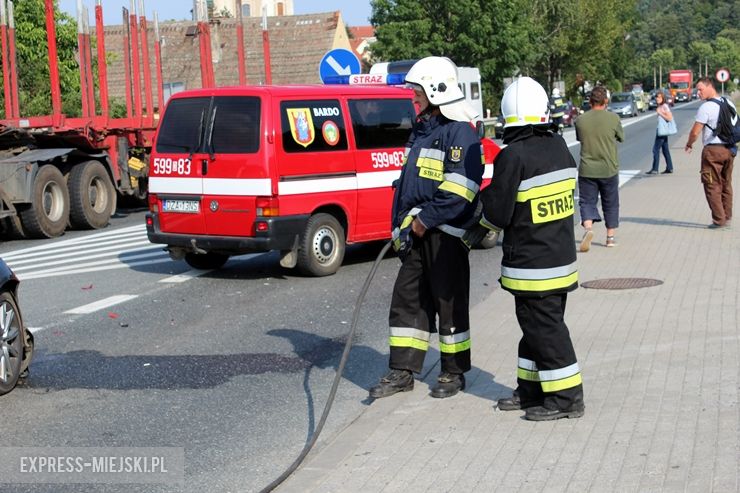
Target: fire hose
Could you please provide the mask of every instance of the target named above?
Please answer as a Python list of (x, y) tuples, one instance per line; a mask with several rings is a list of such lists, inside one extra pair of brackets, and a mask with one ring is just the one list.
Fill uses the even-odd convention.
[(376, 259), (364, 283), (356, 302), (352, 320), (342, 355), (340, 359), (328, 398), (323, 410), (321, 417), (310, 439), (306, 444), (301, 452), (295, 460), (281, 475), (268, 485), (262, 489), (260, 493), (267, 493), (272, 491), (290, 476), (301, 464), (315, 444), (323, 428), (334, 401), (336, 394), (351, 348), (359, 317), (359, 312), (371, 282), (381, 261), (392, 244), (389, 240), (381, 250)]

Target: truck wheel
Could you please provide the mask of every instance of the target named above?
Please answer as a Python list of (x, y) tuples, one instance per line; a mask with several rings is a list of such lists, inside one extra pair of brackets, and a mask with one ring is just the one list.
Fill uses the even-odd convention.
[(23, 358), (23, 342), (22, 338), (20, 314), (14, 299), (10, 293), (3, 291), (0, 295), (0, 395), (10, 392), (16, 385), (20, 375)]
[(485, 249), (489, 249), (495, 247), (497, 243), (498, 239), (498, 233), (494, 231), (489, 231), (486, 235), (478, 244), (478, 248)]
[(69, 218), (69, 197), (67, 187), (63, 176), (59, 169), (52, 165), (44, 165), (39, 170), (35, 178), (32, 188), (32, 203), (19, 209), (23, 230), (29, 238), (50, 238), (59, 236), (65, 231)]
[(107, 225), (115, 209), (116, 203), (116, 194), (112, 183), (103, 165), (98, 161), (92, 160), (73, 166), (69, 176), (68, 186), (70, 201), (70, 224), (77, 229), (100, 229)]
[(217, 269), (221, 267), (225, 264), (229, 257), (228, 255), (211, 252), (204, 253), (206, 254), (187, 253), (184, 259), (188, 265), (196, 269), (207, 270)]
[(297, 265), (300, 271), (305, 274), (319, 277), (333, 274), (338, 270), (342, 263), (345, 251), (345, 233), (343, 228), (336, 218), (330, 214), (320, 213), (310, 218), (300, 241)]

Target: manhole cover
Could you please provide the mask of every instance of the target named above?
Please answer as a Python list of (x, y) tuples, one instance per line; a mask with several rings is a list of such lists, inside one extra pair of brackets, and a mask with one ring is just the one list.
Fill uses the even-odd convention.
[(655, 279), (643, 278), (612, 278), (608, 279), (598, 279), (581, 283), (581, 287), (592, 289), (608, 289), (612, 290), (627, 289), (633, 289), (657, 286), (663, 284), (663, 281)]

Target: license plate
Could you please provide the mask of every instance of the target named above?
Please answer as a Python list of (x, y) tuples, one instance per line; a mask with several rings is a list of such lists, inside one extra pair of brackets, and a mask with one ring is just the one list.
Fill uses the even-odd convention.
[(173, 200), (164, 200), (162, 208), (163, 212), (197, 213), (199, 213), (200, 209), (200, 202), (192, 200)]

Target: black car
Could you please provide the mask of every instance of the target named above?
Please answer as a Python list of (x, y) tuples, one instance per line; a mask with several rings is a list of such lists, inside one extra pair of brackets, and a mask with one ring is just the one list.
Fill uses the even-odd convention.
[(18, 289), (19, 281), (4, 261), (0, 257), (0, 395), (10, 392), (17, 384), (19, 379), (26, 378), (33, 351), (33, 336), (24, 326), (18, 303)]

